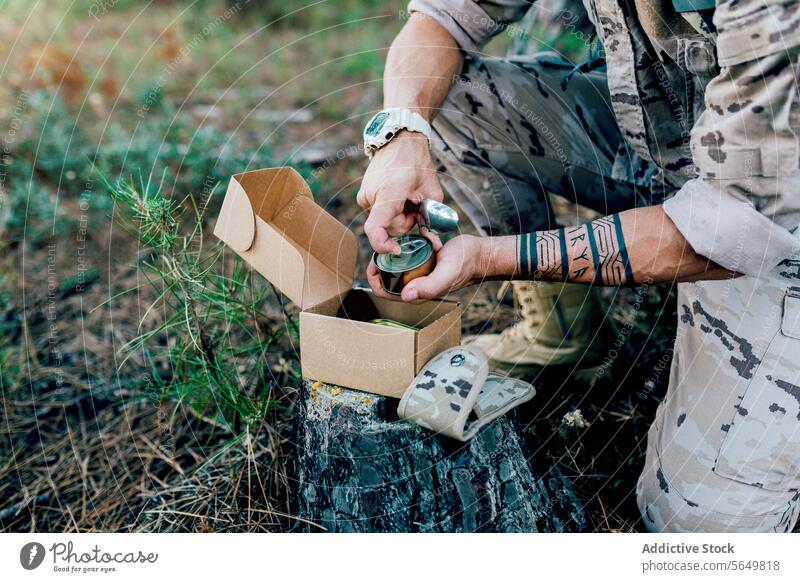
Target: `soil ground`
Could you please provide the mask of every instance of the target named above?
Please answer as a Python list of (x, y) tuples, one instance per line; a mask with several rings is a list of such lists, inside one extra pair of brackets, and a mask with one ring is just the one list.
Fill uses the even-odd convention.
[[(149, 255), (140, 238), (121, 231), (112, 218), (118, 212), (89, 163), (100, 159), (119, 174), (166, 170), (165, 196), (179, 196), (257, 164), (292, 165), (305, 170), (319, 203), (359, 235), (362, 271), (369, 253), (355, 197), (366, 163), (359, 151), (360, 133), (369, 111), (379, 108), (382, 64), (389, 40), (402, 24), (403, 3), (349, 0), (286, 13), (272, 4), (225, 15), (235, 3), (159, 1), (148, 5), (120, 0), (111, 8), (87, 1), (57, 10), (11, 1), (0, 27), (6, 42), (0, 51), (4, 66), (1, 98), (4, 112), (3, 203), (0, 207), (0, 460), (0, 530), (9, 531), (273, 531), (293, 528), (289, 459), (295, 444), (292, 421), (299, 379), (298, 353), (290, 328), (298, 310), (270, 292), (252, 323), (273, 340), (264, 358), (271, 409), (258, 424), (236, 439), (212, 419), (154, 390), (147, 379), (170, 376), (169, 333), (147, 352), (124, 357), (121, 347), (163, 315), (148, 310), (161, 290), (144, 279), (142, 267)], [(675, 317), (674, 297), (669, 287), (603, 291), (603, 307), (615, 329), (603, 341), (614, 348), (601, 372), (583, 379), (569, 370), (548, 370), (530, 376), (540, 395), (519, 414), (529, 437), (532, 464), (542, 469), (554, 461), (570, 476), (584, 501), (593, 531), (626, 531), (638, 528), (633, 489), (643, 461), (644, 439), (667, 380)], [(517, 316), (509, 295), (498, 300), (498, 285), (491, 284), (464, 292), (464, 334), (498, 332), (512, 324)], [(579, 408), (590, 426), (571, 428), (562, 418)], [(502, 38), (490, 50), (502, 55), (507, 48)]]

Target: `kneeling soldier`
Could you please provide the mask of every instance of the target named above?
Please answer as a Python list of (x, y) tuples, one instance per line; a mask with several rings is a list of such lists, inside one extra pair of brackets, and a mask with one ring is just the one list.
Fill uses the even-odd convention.
[[(798, 517), (800, 489), (800, 224), (798, 60), (800, 53), (800, 1), (718, 0), (716, 7), (702, 0), (585, 0), (606, 54), (579, 69), (550, 53), (507, 59), (484, 58), (476, 52), (486, 41), (523, 16), (531, 3), (513, 0), (411, 0), (409, 20), (392, 44), (384, 77), (385, 110), (376, 115), (365, 130), (365, 147), (372, 158), (357, 200), (370, 213), (364, 230), (376, 252), (397, 252), (391, 237), (408, 231), (415, 221), (405, 202), (443, 197), (440, 181), (485, 237), (460, 236), (437, 248), (437, 266), (429, 276), (417, 279), (403, 289), (402, 300), (434, 298), (489, 277), (513, 280), (525, 320), (503, 334), (473, 339), (498, 365), (561, 364), (597, 359), (591, 343), (599, 328), (593, 287), (678, 282), (679, 323), (668, 392), (649, 434), (646, 466), (636, 490), (644, 525), (652, 531), (790, 531)], [(576, 227), (558, 228), (546, 193), (554, 193), (601, 212), (604, 217)], [(374, 265), (367, 273), (375, 293), (383, 294)]]

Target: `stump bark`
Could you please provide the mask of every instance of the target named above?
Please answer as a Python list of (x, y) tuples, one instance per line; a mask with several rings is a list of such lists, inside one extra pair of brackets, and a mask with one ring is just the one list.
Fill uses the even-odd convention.
[[(512, 415), (497, 420), (486, 427), (468, 443), (461, 443), (435, 434), (396, 417), (396, 400), (332, 386), (308, 383), (304, 384), (298, 416), (297, 512), (300, 517), (333, 532), (536, 532), (581, 531), (586, 527), (584, 513), (568, 480), (553, 466), (543, 475), (533, 474), (520, 430)], [(315, 531), (319, 529), (300, 522), (300, 530)]]

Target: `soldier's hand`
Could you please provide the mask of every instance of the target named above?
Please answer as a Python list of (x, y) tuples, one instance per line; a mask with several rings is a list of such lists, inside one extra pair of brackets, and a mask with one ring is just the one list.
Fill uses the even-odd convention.
[(365, 232), (375, 252), (399, 254), (401, 248), (389, 237), (402, 235), (415, 225), (417, 206), (428, 197), (442, 202), (443, 194), (431, 158), (427, 139), (422, 133), (402, 131), (390, 142), (376, 152), (365, 174), (357, 199), (359, 206), (369, 213), (365, 226)]

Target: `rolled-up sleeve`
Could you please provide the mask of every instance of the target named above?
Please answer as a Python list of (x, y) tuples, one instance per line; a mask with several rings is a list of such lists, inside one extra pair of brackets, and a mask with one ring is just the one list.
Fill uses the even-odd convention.
[(800, 223), (800, 103), (798, 99), (798, 60), (800, 40), (800, 1), (764, 3), (753, 0), (725, 0), (718, 3), (715, 20), (718, 31), (717, 48), (721, 71), (706, 87), (705, 109), (691, 130), (691, 152), (700, 176), (684, 184), (674, 197), (665, 202), (664, 209), (695, 251), (726, 268), (746, 275), (757, 276), (770, 270), (783, 260), (798, 252), (798, 238), (789, 231)]
[(420, 13), (434, 19), (450, 33), (462, 50), (468, 52), (477, 50), (490, 39), (504, 30), (512, 23), (521, 19), (532, 4), (533, 1), (509, 0), (411, 0), (407, 11)]

